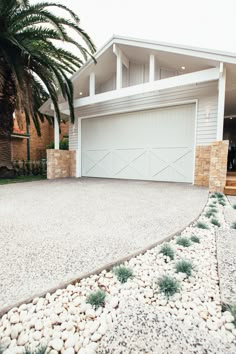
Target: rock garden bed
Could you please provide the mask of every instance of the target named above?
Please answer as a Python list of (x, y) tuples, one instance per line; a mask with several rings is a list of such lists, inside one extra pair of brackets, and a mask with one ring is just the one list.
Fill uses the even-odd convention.
[(170, 241), (160, 245), (126, 262), (120, 267), (83, 279), (79, 282), (41, 298), (35, 298), (32, 302), (10, 310), (0, 319), (0, 344), (5, 354), (19, 354), (25, 352), (26, 348), (33, 351), (37, 349), (55, 354), (60, 353), (66, 354), (121, 353), (156, 353), (160, 354), (193, 353), (236, 353), (236, 315), (232, 307), (222, 306), (216, 252), (216, 230), (227, 230), (231, 227), (224, 220), (224, 208), (228, 202), (222, 194), (215, 194), (210, 196), (208, 203), (199, 219)]

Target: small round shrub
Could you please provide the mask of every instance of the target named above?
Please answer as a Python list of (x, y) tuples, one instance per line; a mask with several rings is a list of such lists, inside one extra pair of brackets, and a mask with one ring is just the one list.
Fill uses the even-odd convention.
[(232, 207), (235, 209), (236, 209), (236, 203), (235, 205), (234, 203)]
[(212, 224), (218, 227), (222, 226), (221, 225), (219, 221), (215, 218), (212, 218), (211, 221)]
[(131, 269), (124, 266), (118, 266), (113, 269), (113, 273), (115, 274), (117, 278), (121, 283), (125, 283), (130, 278), (132, 279), (134, 277), (133, 272)]
[(174, 252), (173, 248), (169, 245), (167, 244), (163, 244), (160, 250), (160, 254), (161, 252), (164, 256), (168, 256), (172, 261), (174, 258)]
[(96, 309), (102, 306), (104, 306), (105, 302), (106, 294), (104, 291), (100, 290), (97, 291), (92, 293), (88, 296), (86, 302), (90, 304)]
[(216, 204), (215, 206), (216, 202), (216, 201), (208, 205), (209, 208), (215, 208)]
[(201, 229), (209, 229), (208, 225), (206, 223), (199, 221), (198, 221), (196, 225), (196, 227), (200, 228)]
[(210, 218), (211, 218), (211, 217), (216, 215), (216, 211), (214, 210), (208, 210), (204, 215), (205, 217)]
[(185, 237), (179, 237), (176, 242), (177, 244), (182, 246), (185, 247), (189, 247), (191, 244), (191, 242), (189, 238)]
[(175, 266), (176, 272), (179, 273), (179, 272), (184, 273), (188, 276), (191, 276), (193, 267), (191, 262), (184, 260), (180, 260), (182, 261), (177, 262)]
[(192, 242), (196, 243), (200, 243), (200, 241), (199, 237), (195, 236), (197, 235), (192, 235), (191, 238), (190, 238)]
[(236, 229), (236, 222), (232, 223), (231, 227), (232, 229)]
[(211, 198), (216, 198), (216, 195), (215, 194), (211, 194), (210, 197)]
[(169, 298), (171, 296), (172, 296), (179, 290), (180, 286), (178, 282), (173, 278), (168, 276), (163, 276), (163, 277), (159, 279), (158, 284), (160, 292), (164, 293), (165, 296)]
[(226, 202), (222, 199), (220, 199), (219, 202), (220, 205), (225, 206), (226, 204)]
[(221, 199), (225, 197), (224, 194), (217, 192), (215, 194), (218, 199)]

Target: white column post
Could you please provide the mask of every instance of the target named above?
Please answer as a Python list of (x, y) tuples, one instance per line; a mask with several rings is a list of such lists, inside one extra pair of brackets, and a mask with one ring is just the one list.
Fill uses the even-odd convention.
[(82, 147), (81, 130), (82, 127), (81, 120), (82, 122), (81, 118), (78, 118), (77, 123), (77, 135), (78, 139), (77, 146), (77, 153), (76, 170), (76, 177), (81, 177), (82, 175)]
[(120, 51), (118, 51), (117, 56), (116, 74), (116, 89), (118, 90), (122, 88), (122, 60)]
[(218, 83), (218, 107), (217, 126), (217, 140), (219, 141), (223, 140), (223, 132), (224, 118), (225, 98), (226, 78), (226, 69), (223, 63), (220, 63), (220, 77)]
[(90, 72), (89, 81), (89, 94), (90, 96), (94, 96), (95, 94), (95, 74), (93, 71), (91, 74)]
[(59, 137), (60, 139), (59, 127), (58, 120), (55, 113), (54, 114), (54, 149), (59, 149)]
[(152, 54), (151, 53), (149, 60), (149, 82), (151, 82), (155, 81), (155, 56)]

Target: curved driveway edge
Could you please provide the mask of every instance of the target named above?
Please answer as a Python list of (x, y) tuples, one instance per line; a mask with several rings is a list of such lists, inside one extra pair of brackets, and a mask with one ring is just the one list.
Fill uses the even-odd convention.
[(199, 216), (207, 200), (208, 192), (206, 188), (197, 187), (186, 184), (97, 179), (68, 179), (55, 181), (46, 181), (4, 186), (0, 187), (0, 218), (1, 222), (0, 239), (1, 266), (0, 273), (0, 313), (17, 304), (24, 302), (38, 294), (45, 294), (76, 280), (107, 268), (143, 252), (166, 239), (171, 237), (185, 227)]

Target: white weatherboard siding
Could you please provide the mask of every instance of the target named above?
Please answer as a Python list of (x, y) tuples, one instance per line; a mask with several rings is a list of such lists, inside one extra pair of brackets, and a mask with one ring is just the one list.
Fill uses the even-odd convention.
[(195, 124), (195, 115), (196, 111), (195, 104), (190, 105), (186, 105), (127, 113), (105, 117), (86, 119), (82, 120), (82, 176), (149, 180), (162, 181), (185, 182), (193, 182), (194, 146)]
[[(197, 145), (207, 145), (216, 140), (217, 122), (218, 96), (217, 81), (213, 82), (183, 87), (169, 90), (165, 90), (158, 92), (147, 93), (140, 95), (136, 95), (131, 97), (113, 100), (106, 102), (90, 105), (79, 108), (76, 112), (77, 116), (82, 118), (109, 115), (128, 111), (143, 110), (160, 106), (179, 104), (179, 103), (198, 99), (197, 110), (196, 144)], [(73, 133), (70, 127), (70, 149), (77, 149), (77, 127), (75, 127)]]

